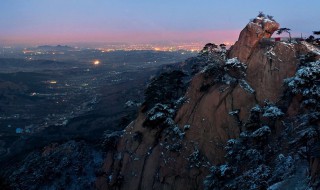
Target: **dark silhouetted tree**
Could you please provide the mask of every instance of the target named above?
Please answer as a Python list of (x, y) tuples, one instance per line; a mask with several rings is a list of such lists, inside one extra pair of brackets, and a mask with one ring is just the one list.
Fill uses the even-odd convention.
[(203, 57), (204, 58), (206, 58), (207, 62), (211, 62), (209, 61), (213, 58), (214, 52), (214, 51), (218, 46), (216, 44), (212, 43), (207, 43), (204, 47), (199, 53), (199, 55)]
[(313, 31), (313, 34), (316, 35), (320, 35), (320, 31)]
[(221, 44), (219, 45), (221, 49), (225, 49), (226, 47), (226, 45), (225, 44)]
[(312, 35), (310, 35), (306, 40), (307, 42), (312, 43), (315, 39), (316, 38)]
[(218, 47), (216, 44), (212, 43), (207, 43), (201, 51), (200, 53), (203, 54), (209, 54), (213, 53), (213, 50)]
[[(307, 41), (309, 40), (307, 38), (306, 41), (313, 44), (313, 45), (320, 46), (320, 38), (316, 38), (314, 36), (311, 42)], [(316, 35), (320, 35), (320, 31), (313, 31), (313, 34)], [(309, 39), (311, 37), (310, 35)]]
[(267, 18), (272, 21), (275, 21), (274, 18), (275, 17), (271, 15), (267, 15)]
[(280, 28), (277, 32), (278, 35), (283, 34), (281, 33), (285, 32), (289, 34), (289, 42), (291, 42), (291, 31), (290, 33), (291, 29), (287, 28)]
[(257, 17), (263, 18), (267, 16), (261, 11), (260, 11)]
[(177, 99), (184, 94), (185, 86), (182, 78), (186, 76), (183, 72), (178, 70), (175, 70), (170, 72), (160, 74), (158, 77), (152, 79), (150, 83), (145, 91), (144, 95), (145, 95), (144, 109), (142, 111), (144, 112), (148, 110), (153, 107), (156, 103), (169, 104), (174, 100)]

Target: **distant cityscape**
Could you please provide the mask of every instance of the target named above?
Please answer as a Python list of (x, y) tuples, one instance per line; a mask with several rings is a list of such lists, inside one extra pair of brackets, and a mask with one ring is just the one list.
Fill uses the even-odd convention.
[[(94, 48), (74, 47), (66, 45), (44, 45), (26, 48), (11, 46), (0, 48), (0, 105), (1, 109), (0, 118), (0, 127), (4, 127), (5, 130), (11, 134), (17, 134), (32, 133), (54, 125), (62, 126), (67, 124), (69, 120), (87, 113), (94, 111), (99, 101), (104, 101), (108, 104), (117, 103), (109, 108), (112, 109), (117, 108), (117, 113), (111, 112), (113, 118), (118, 119), (123, 117), (125, 102), (130, 101), (141, 102), (142, 93), (147, 81), (165, 64), (171, 64), (182, 62), (188, 58), (197, 55), (198, 47), (202, 48), (200, 44), (193, 43), (173, 46), (147, 44), (141, 45), (109, 45), (99, 48)], [(114, 99), (113, 94), (122, 95), (119, 99)], [(130, 89), (130, 95), (123, 93), (125, 89)], [(110, 89), (115, 92), (109, 94)], [(139, 89), (134, 87), (139, 85)], [(0, 135), (4, 131), (0, 130)], [(10, 101), (15, 98), (14, 102)]]
[(198, 42), (193, 42), (191, 43), (182, 43), (162, 44), (121, 44), (107, 45), (99, 49), (103, 51), (111, 51), (122, 50), (126, 51), (137, 50), (145, 50), (164, 51), (177, 51), (182, 50), (187, 51), (196, 52), (201, 50), (205, 44), (206, 43)]
[[(101, 45), (94, 45), (90, 44), (86, 46), (87, 45), (69, 45), (71, 46), (66, 45), (62, 46), (62, 45), (53, 46), (49, 45), (28, 47), (20, 46), (5, 46), (1, 47), (0, 55), (7, 53), (18, 53), (14, 50), (20, 50), (24, 54), (47, 54), (44, 50), (48, 50), (52, 54), (59, 54), (63, 53), (58, 51), (53, 51), (52, 47), (57, 48), (54, 50), (58, 50), (60, 49), (64, 51), (68, 50), (69, 51), (80, 51), (86, 49), (94, 49), (98, 50), (102, 52), (119, 51), (129, 51), (142, 50), (165, 51), (184, 51), (197, 52), (201, 50), (206, 43), (207, 42), (186, 42), (184, 43), (152, 43), (134, 44), (118, 43), (114, 43)], [(224, 42), (228, 47), (234, 44), (229, 42)]]

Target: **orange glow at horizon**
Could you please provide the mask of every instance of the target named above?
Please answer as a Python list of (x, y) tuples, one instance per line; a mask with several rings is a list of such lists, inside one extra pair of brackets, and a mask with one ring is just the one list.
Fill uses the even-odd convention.
[(39, 35), (39, 34), (28, 33), (23, 35), (15, 35), (1, 36), (0, 39), (9, 44), (17, 44), (22, 43), (39, 45), (44, 44), (64, 44), (81, 42), (106, 42), (117, 42), (140, 43), (147, 43), (161, 41), (174, 41), (181, 42), (188, 41), (197, 42), (201, 41), (205, 43), (208, 42), (212, 42), (218, 44), (228, 41), (231, 45), (236, 41), (240, 33), (240, 29), (236, 29), (232, 30), (219, 30), (197, 31), (180, 32), (174, 31), (167, 31), (163, 32), (155, 31), (152, 32), (138, 31), (128, 33), (124, 32), (105, 32), (101, 31), (92, 33), (91, 34), (78, 32), (72, 33), (67, 33), (69, 32), (59, 34), (55, 33)]

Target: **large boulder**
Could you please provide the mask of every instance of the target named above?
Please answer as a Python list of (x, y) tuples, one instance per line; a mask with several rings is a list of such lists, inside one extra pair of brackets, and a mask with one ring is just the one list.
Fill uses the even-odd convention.
[(247, 61), (253, 50), (257, 45), (260, 40), (264, 38), (270, 38), (275, 31), (279, 29), (279, 23), (278, 23), (270, 17), (271, 18), (267, 18), (263, 15), (260, 15), (248, 23), (245, 28), (241, 31), (238, 41), (232, 47), (229, 53), (229, 58), (237, 57), (240, 61), (245, 62)]

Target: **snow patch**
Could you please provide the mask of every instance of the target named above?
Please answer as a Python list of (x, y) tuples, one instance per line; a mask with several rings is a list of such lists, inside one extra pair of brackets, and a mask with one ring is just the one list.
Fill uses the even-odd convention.
[(243, 80), (239, 80), (239, 83), (242, 88), (246, 91), (252, 94), (256, 93), (255, 92), (255, 90), (248, 84), (246, 80), (242, 79)]
[(266, 106), (266, 108), (264, 110), (263, 117), (269, 117), (274, 118), (279, 117), (285, 114), (277, 107), (272, 105), (268, 105), (270, 106)]
[(316, 55), (320, 55), (320, 49), (319, 49), (313, 45), (310, 44), (304, 41), (300, 42), (310, 51), (313, 53), (318, 54)]

